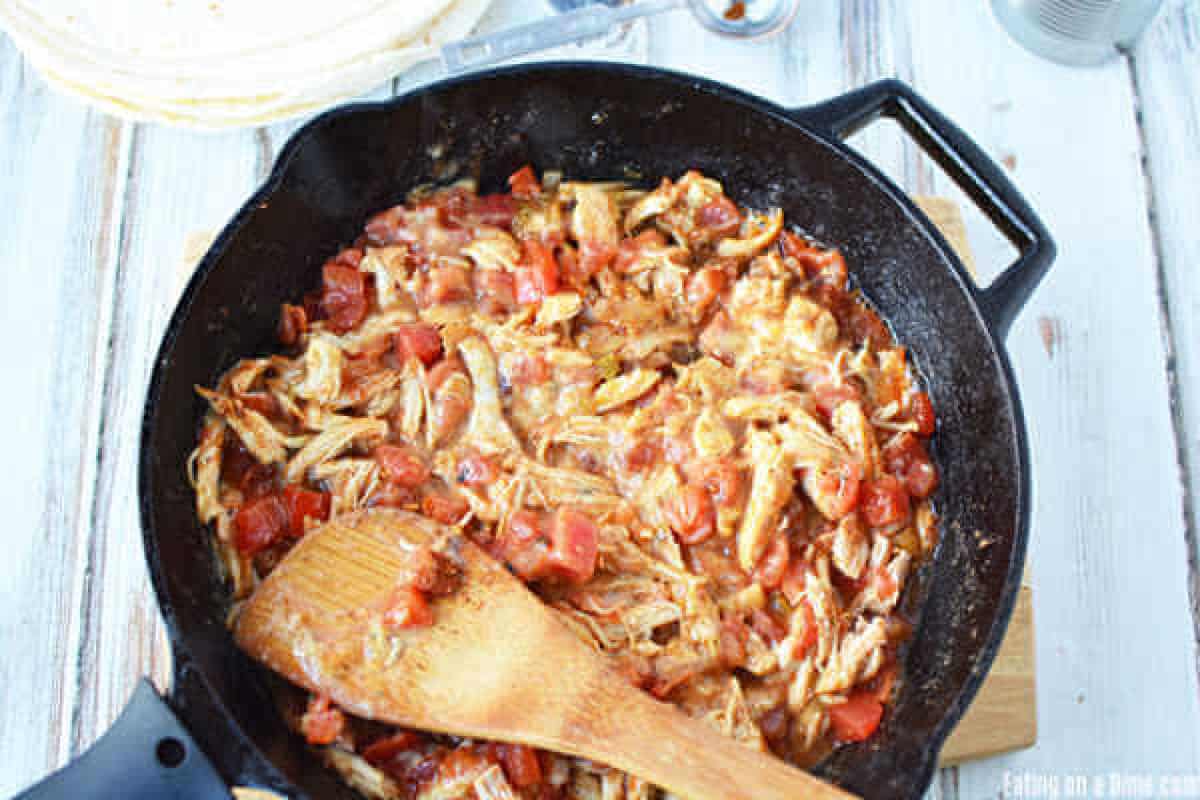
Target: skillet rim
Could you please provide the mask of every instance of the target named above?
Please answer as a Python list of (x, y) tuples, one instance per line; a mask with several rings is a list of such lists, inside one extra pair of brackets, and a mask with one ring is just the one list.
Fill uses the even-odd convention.
[[(272, 783), (291, 788), (293, 784), (252, 740), (197, 665), (190, 646), (179, 632), (178, 616), (169, 595), (167, 573), (158, 548), (152, 501), (156, 478), (149, 442), (154, 438), (158, 403), (177, 339), (194, 306), (198, 292), (240, 230), (280, 187), (297, 152), (309, 142), (315, 132), (348, 116), (390, 111), (408, 102), (462, 85), (511, 76), (595, 72), (673, 83), (685, 91), (704, 93), (770, 118), (789, 127), (798, 129), (836, 157), (846, 161), (899, 208), (908, 223), (941, 255), (978, 326), (983, 330), (993, 359), (1000, 367), (1001, 387), (1013, 424), (1013, 446), (1017, 455), (1016, 508), (1011, 555), (991, 628), (979, 647), (971, 670), (945, 713), (921, 748), (923, 767), (919, 775), (904, 782), (919, 793), (929, 786), (942, 746), (975, 697), (991, 667), (1012, 617), (1026, 560), (1031, 523), (1032, 489), (1027, 428), (1016, 379), (1003, 340), (1004, 328), (991, 322), (980, 308), (981, 290), (939, 230), (903, 191), (877, 167), (841, 140), (821, 118), (820, 104), (790, 108), (747, 91), (707, 78), (675, 70), (607, 61), (570, 61), (554, 60), (490, 68), (429, 83), (387, 100), (348, 103), (322, 112), (294, 131), (276, 157), (270, 173), (223, 227), (195, 267), (164, 328), (148, 382), (139, 435), (138, 503), (144, 553), (155, 596), (171, 645), (173, 684), (167, 695), (174, 701), (183, 681), (198, 681), (226, 729), (255, 757)], [(879, 83), (907, 86), (890, 78)], [(186, 709), (178, 709), (187, 722)]]

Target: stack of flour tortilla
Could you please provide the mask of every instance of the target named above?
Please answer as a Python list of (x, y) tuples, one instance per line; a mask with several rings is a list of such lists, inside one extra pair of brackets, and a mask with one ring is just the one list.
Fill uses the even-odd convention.
[(204, 128), (219, 128), (260, 124), (308, 113), (369, 90), (435, 53), (442, 43), (468, 35), (491, 0), (337, 0), (333, 2), (282, 0), (0, 0), (0, 23), (34, 65), (52, 84), (120, 116)]

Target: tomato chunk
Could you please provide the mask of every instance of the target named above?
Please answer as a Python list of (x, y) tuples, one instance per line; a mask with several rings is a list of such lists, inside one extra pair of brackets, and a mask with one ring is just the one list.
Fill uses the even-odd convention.
[(433, 611), (429, 604), (427, 595), (414, 585), (406, 584), (395, 589), (390, 597), (388, 606), (383, 615), (383, 623), (385, 627), (396, 629), (423, 627), (433, 624)]
[(396, 355), (403, 362), (416, 359), (428, 367), (438, 360), (442, 353), (442, 341), (437, 328), (427, 322), (399, 325), (393, 337)]
[(359, 752), (367, 762), (376, 767), (390, 761), (398, 755), (413, 748), (420, 743), (421, 739), (420, 735), (412, 731), (403, 730), (376, 740)]
[(281, 539), (291, 528), (290, 517), (287, 505), (278, 495), (272, 494), (249, 501), (241, 506), (234, 517), (235, 535), (235, 544), (240, 552), (246, 555), (253, 555), (265, 549)]
[(898, 479), (891, 475), (883, 475), (877, 479), (866, 482), (862, 489), (861, 510), (866, 522), (873, 527), (882, 527), (904, 522), (908, 518), (911, 511), (908, 492)]
[(328, 262), (323, 269), (323, 288), (320, 302), (322, 311), (333, 329), (340, 334), (358, 327), (365, 318), (369, 309), (367, 294), (366, 275), (354, 267), (335, 262)]
[(301, 730), (310, 745), (330, 745), (342, 734), (345, 725), (345, 717), (341, 710), (334, 706), (329, 695), (320, 694), (312, 698), (301, 720)]
[(689, 545), (699, 544), (713, 535), (716, 522), (715, 511), (711, 495), (702, 486), (688, 485), (683, 488), (677, 496), (664, 498), (664, 513), (670, 526), (681, 543)]
[(541, 764), (537, 751), (530, 747), (518, 744), (500, 744), (499, 749), (499, 756), (503, 770), (509, 782), (517, 789), (525, 789), (543, 783), (543, 774)]
[(853, 511), (861, 501), (862, 493), (862, 468), (855, 462), (843, 462), (842, 464), (825, 468), (818, 468), (816, 475), (816, 487), (822, 502), (817, 505), (833, 519), (840, 519)]
[(590, 580), (595, 571), (598, 551), (598, 527), (587, 515), (564, 507), (557, 512), (551, 537), (552, 549), (551, 558), (561, 575), (570, 581), (580, 583)]
[(469, 512), (469, 506), (466, 500), (447, 492), (439, 491), (427, 493), (422, 501), (421, 508), (425, 515), (439, 522), (449, 525), (457, 524)]
[(493, 460), (485, 456), (475, 453), (466, 454), (459, 462), (456, 473), (456, 478), (459, 483), (474, 487), (480, 487), (490, 485), (500, 476), (500, 470)]
[(472, 293), (471, 278), (470, 274), (466, 268), (452, 264), (432, 268), (428, 275), (429, 280), (426, 293), (427, 300), (434, 305), (459, 301), (469, 299)]
[(742, 499), (743, 476), (741, 470), (730, 459), (712, 459), (700, 463), (689, 472), (689, 478), (710, 493), (715, 504), (720, 508), (732, 508), (738, 506)]
[(516, 284), (514, 276), (510, 273), (495, 269), (484, 269), (474, 271), (473, 277), (476, 296), (482, 310), (489, 314), (504, 314), (509, 312), (516, 306)]
[(284, 488), (283, 494), (289, 517), (289, 535), (294, 538), (300, 538), (305, 534), (306, 530), (305, 520), (310, 519), (319, 522), (323, 522), (329, 518), (331, 507), (331, 496), (325, 492), (305, 489), (294, 485), (290, 485)]
[(851, 401), (861, 401), (861, 392), (852, 384), (845, 383), (841, 384), (822, 383), (813, 387), (812, 392), (814, 401), (818, 410), (827, 420), (831, 418), (836, 408), (844, 402)]
[(923, 436), (932, 436), (936, 429), (936, 416), (929, 395), (922, 391), (914, 394), (911, 400), (911, 411), (913, 419), (917, 424), (919, 434)]
[(431, 475), (430, 469), (420, 458), (407, 448), (388, 444), (381, 444), (375, 450), (376, 461), (380, 466), (385, 479), (405, 487), (414, 488), (427, 482)]
[(552, 249), (548, 246), (535, 240), (525, 240), (523, 244), (525, 252), (524, 262), (515, 273), (516, 302), (523, 304), (537, 303), (546, 296), (556, 293), (559, 287), (559, 268)]
[(508, 182), (513, 196), (520, 199), (531, 199), (542, 193), (542, 186), (531, 165), (525, 165), (508, 177)]
[(580, 241), (579, 252), (579, 261), (578, 268), (583, 277), (591, 277), (599, 273), (612, 263), (618, 252), (617, 247), (607, 243), (590, 240)]
[(870, 691), (860, 691), (853, 692), (843, 703), (829, 707), (830, 722), (836, 737), (844, 742), (857, 742), (865, 740), (871, 736), (879, 726), (883, 712), (883, 705)]
[(304, 307), (284, 303), (282, 306), (277, 331), (277, 338), (282, 345), (289, 347), (296, 345), (300, 339), (308, 330), (308, 316)]
[(713, 267), (705, 267), (692, 275), (688, 280), (686, 287), (686, 296), (689, 307), (702, 314), (720, 295), (725, 288), (727, 280), (727, 276), (723, 270)]
[(716, 198), (700, 208), (697, 217), (698, 224), (720, 236), (727, 236), (736, 233), (741, 223), (741, 214), (737, 206), (727, 197), (722, 195)]
[(493, 194), (476, 197), (472, 212), (480, 223), (507, 229), (511, 228), (516, 209), (512, 196), (505, 194)]
[(902, 481), (911, 496), (920, 499), (930, 496), (937, 487), (939, 480), (938, 474), (923, 443), (915, 435), (903, 431), (885, 445), (882, 451), (885, 469)]

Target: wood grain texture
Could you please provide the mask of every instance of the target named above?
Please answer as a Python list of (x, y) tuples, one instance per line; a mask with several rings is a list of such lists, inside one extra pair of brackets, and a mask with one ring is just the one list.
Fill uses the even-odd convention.
[[(1156, 266), (1134, 108), (1134, 88), (1122, 62), (1091, 70), (1069, 70), (1021, 51), (978, 4), (925, 2), (912, 5), (916, 85), (1004, 164), (1060, 242), (1060, 258), (1011, 333), (1008, 344), (1025, 403), (1033, 457), (1034, 501), (1031, 552), (1038, 629), (1039, 735), (1035, 748), (959, 768), (952, 782), (961, 798), (993, 796), (1002, 788), (1005, 772), (1108, 774), (1112, 772), (1192, 773), (1200, 769), (1200, 742), (1194, 722), (1170, 723), (1171, 736), (1163, 737), (1164, 721), (1197, 719), (1196, 653), (1188, 607), (1185, 536), (1155, 281)], [(980, 264), (1005, 264), (1007, 247), (972, 241)]]
[(1200, 496), (1200, 368), (1200, 241), (1194, 230), (1200, 217), (1200, 80), (1200, 4), (1187, 0), (1171, 0), (1133, 52), (1131, 70), (1139, 96), (1140, 119), (1144, 136), (1144, 151), (1151, 187), (1151, 222), (1156, 233), (1160, 270), (1158, 288), (1161, 311), (1172, 346), (1169, 377), (1173, 393), (1173, 418), (1179, 443), (1180, 467), (1186, 486), (1184, 514), (1188, 532), (1191, 604), (1196, 636), (1200, 640), (1200, 546), (1196, 527)]
[[(944, 771), (931, 797), (994, 797), (1002, 791), (1004, 771), (1200, 773), (1200, 735), (1194, 627), (1189, 608), (1189, 555), (1178, 453), (1195, 465), (1197, 454), (1197, 296), (1197, 6), (1193, 0), (1172, 0), (1132, 59), (1091, 70), (1071, 70), (1039, 60), (1012, 43), (982, 4), (952, 0), (845, 0), (808, 4), (787, 34), (757, 45), (711, 38), (682, 14), (653, 21), (643, 49), (615, 50), (615, 57), (699, 72), (794, 105), (812, 102), (883, 76), (907, 78), (1006, 166), (1060, 241), (1060, 260), (1011, 334), (1009, 346), (1029, 418), (1036, 486), (1032, 549), (1038, 625), (1039, 743), (1029, 750)], [(10, 793), (85, 745), (114, 717), (139, 674), (166, 675), (167, 657), (144, 570), (135, 507), (138, 412), (153, 351), (183, 276), (175, 267), (185, 231), (219, 226), (264, 174), (290, 126), (209, 137), (111, 122), (47, 91), (5, 40), (0, 43), (0, 330), (8, 391), (0, 393), (0, 412), (10, 421), (3, 463), (9, 476), (0, 493), (13, 522), (0, 568), (0, 793)], [(910, 191), (947, 194), (947, 182), (903, 138), (881, 126), (854, 142)], [(995, 274), (1012, 253), (976, 214), (966, 224), (982, 274)], [(487, 26), (544, 12), (543, 4), (502, 0)], [(1172, 420), (1168, 359), (1175, 357), (1178, 419)]]
[(121, 215), (120, 200), (129, 150), (127, 128), (46, 91), (6, 39), (0, 39), (0, 188), (5, 202), (0, 218), (0, 360), (5, 364), (2, 412), (8, 422), (0, 502), (6, 510), (5, 551), (0, 566), (0, 693), (6, 700), (0, 718), (0, 795), (6, 796), (74, 753), (73, 726), (82, 697), (80, 673), (92, 667), (80, 658), (80, 642), (88, 633), (81, 605), (91, 588), (87, 564), (98, 442), (100, 386), (107, 362), (106, 334), (115, 268), (111, 240)]

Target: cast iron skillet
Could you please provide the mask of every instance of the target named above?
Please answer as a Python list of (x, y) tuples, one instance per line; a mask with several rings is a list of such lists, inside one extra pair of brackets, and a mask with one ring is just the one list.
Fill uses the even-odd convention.
[[(939, 429), (932, 448), (943, 479), (934, 501), (942, 517), (943, 541), (909, 601), (928, 596), (905, 658), (906, 680), (878, 735), (865, 743), (840, 749), (816, 771), (867, 798), (919, 797), (930, 781), (940, 745), (976, 692), (1004, 634), (1022, 573), (1030, 510), (1029, 456), (1017, 389), (1001, 343), (1006, 329), (1050, 264), (1055, 250), (1046, 230), (1000, 170), (957, 128), (901, 82), (883, 81), (816, 106), (791, 111), (714, 82), (658, 70), (616, 65), (562, 63), (501, 69), (442, 82), (387, 103), (346, 106), (315, 119), (291, 139), (266, 183), (225, 228), (196, 271), (170, 321), (153, 372), (144, 414), (140, 470), (140, 499), (147, 560), (175, 652), (175, 679), (167, 703), (191, 733), (185, 733), (153, 691), (144, 686), (111, 732), (75, 764), (32, 790), (30, 797), (67, 797), (85, 781), (91, 796), (138, 797), (228, 797), (226, 785), (253, 785), (300, 797), (343, 798), (353, 795), (285, 729), (266, 691), (262, 672), (235, 648), (223, 622), (229, 601), (205, 529), (197, 523), (184, 467), (205, 408), (192, 387), (211, 384), (238, 359), (271, 351), (279, 306), (314, 286), (322, 260), (355, 237), (367, 215), (397, 203), (416, 185), (472, 175), (493, 190), (521, 164), (562, 171), (573, 178), (653, 181), (694, 168), (719, 179), (739, 205), (782, 207), (790, 223), (845, 253), (855, 281), (911, 350), (938, 412)], [(895, 119), (949, 173), (1019, 251), (1019, 258), (986, 290), (976, 287), (942, 237), (901, 191), (841, 142), (847, 134), (885, 115)]]

